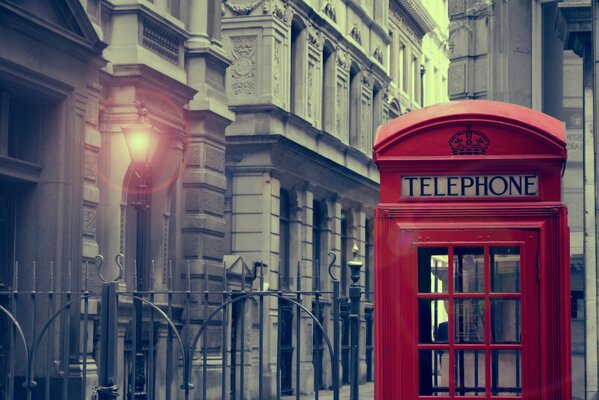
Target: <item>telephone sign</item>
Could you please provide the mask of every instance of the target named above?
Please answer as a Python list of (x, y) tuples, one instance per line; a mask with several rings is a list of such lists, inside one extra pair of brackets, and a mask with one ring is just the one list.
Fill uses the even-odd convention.
[(569, 246), (566, 208), (561, 199), (561, 178), (566, 159), (564, 126), (561, 122), (541, 113), (517, 105), (483, 100), (467, 100), (432, 106), (406, 114), (378, 128), (373, 157), (379, 167), (381, 198), (375, 213), (375, 399), (380, 400), (448, 399), (466, 398), (481, 399), (571, 400)]
[(538, 176), (533, 175), (454, 175), (452, 176), (402, 176), (401, 187), (401, 192), (403, 197), (489, 197), (513, 196), (517, 197), (538, 195)]

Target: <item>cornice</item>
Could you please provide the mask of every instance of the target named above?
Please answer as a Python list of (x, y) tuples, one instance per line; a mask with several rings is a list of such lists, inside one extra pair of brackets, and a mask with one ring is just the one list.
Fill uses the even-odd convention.
[(421, 0), (392, 0), (397, 4), (402, 7), (411, 18), (417, 25), (420, 30), (424, 33), (432, 31), (437, 25), (436, 23), (428, 11), (422, 4)]
[(134, 85), (141, 84), (148, 87), (153, 87), (160, 91), (177, 100), (180, 106), (185, 104), (194, 97), (197, 91), (191, 87), (156, 70), (144, 64), (117, 64), (113, 66), (112, 73), (106, 73), (111, 79), (119, 82), (119, 84), (128, 83)]
[[(236, 147), (243, 153), (251, 152), (253, 147), (254, 149), (263, 148), (270, 148), (273, 156), (268, 165), (246, 166), (242, 165), (238, 166), (228, 164), (227, 169), (236, 170), (245, 170), (249, 168), (254, 168), (263, 169), (274, 168), (281, 169), (275, 156), (285, 154), (284, 159), (288, 161), (291, 154), (298, 156), (306, 160), (306, 163), (313, 165), (321, 166), (323, 171), (328, 171), (347, 180), (348, 186), (352, 183), (358, 187), (362, 188), (366, 191), (371, 191), (378, 194), (379, 184), (368, 177), (353, 171), (349, 169), (345, 166), (323, 156), (317, 152), (291, 140), (280, 134), (263, 134), (259, 135), (243, 135), (227, 136), (227, 141), (228, 149), (236, 153)], [(302, 170), (304, 166), (303, 163), (297, 167)]]
[(554, 26), (558, 36), (564, 41), (564, 49), (572, 50), (578, 55), (582, 57), (585, 45), (590, 45), (592, 38), (592, 13), (591, 0), (582, 1), (560, 2), (558, 5)]
[(27, 11), (8, 2), (0, 1), (0, 23), (8, 27), (16, 30), (39, 41), (45, 45), (49, 45), (55, 48), (73, 56), (87, 61), (96, 58), (101, 57), (103, 49), (108, 45), (100, 40), (91, 24), (87, 19), (87, 15), (77, 12), (77, 6), (72, 6), (69, 2), (69, 8), (77, 22), (84, 36), (81, 36), (65, 28), (32, 14)]

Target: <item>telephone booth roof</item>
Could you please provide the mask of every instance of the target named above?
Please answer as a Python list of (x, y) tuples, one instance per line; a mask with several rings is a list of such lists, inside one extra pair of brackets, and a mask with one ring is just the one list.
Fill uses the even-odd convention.
[[(546, 156), (566, 160), (565, 135), (563, 122), (540, 112), (514, 104), (487, 100), (463, 100), (435, 105), (413, 111), (397, 118), (378, 129), (374, 144), (373, 159), (378, 162), (387, 156), (422, 157), (448, 156), (447, 134), (472, 129), (472, 131), (483, 130), (491, 141), (486, 157), (526, 155)], [(420, 136), (422, 132), (427, 132), (426, 138)]]

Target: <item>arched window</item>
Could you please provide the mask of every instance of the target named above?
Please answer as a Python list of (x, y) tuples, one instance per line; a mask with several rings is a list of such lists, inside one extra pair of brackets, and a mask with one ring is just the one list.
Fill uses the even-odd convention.
[(279, 257), (280, 263), (279, 268), (279, 273), (281, 277), (281, 281), (283, 288), (289, 288), (290, 280), (290, 255), (291, 233), (290, 226), (291, 208), (289, 192), (284, 189), (280, 189), (280, 207), (279, 230)]
[(323, 62), (322, 69), (322, 121), (321, 129), (330, 133), (334, 133), (335, 109), (335, 104), (334, 97), (336, 81), (335, 78), (335, 61), (333, 56), (334, 50), (331, 43), (326, 42), (323, 47), (323, 53), (322, 58)]
[(356, 65), (352, 64), (350, 71), (350, 112), (349, 119), (350, 125), (349, 134), (350, 132), (349, 143), (351, 146), (358, 147), (359, 143), (360, 127), (359, 128), (360, 119), (360, 115), (359, 111), (361, 99), (361, 91), (360, 72)]
[(323, 220), (321, 207), (319, 202), (315, 200), (313, 203), (312, 235), (312, 254), (313, 276), (313, 289), (320, 288), (320, 282), (318, 282), (317, 277), (321, 276), (322, 268), (321, 269), (322, 251), (322, 226)]
[(372, 134), (369, 138), (369, 142), (366, 144), (369, 148), (373, 143), (373, 139), (377, 129), (379, 125), (383, 123), (382, 119), (383, 115), (382, 105), (383, 103), (382, 98), (384, 93), (379, 84), (377, 82), (373, 85), (372, 96), (372, 111)]
[(291, 112), (299, 115), (303, 115), (303, 107), (302, 102), (304, 97), (302, 91), (304, 86), (303, 85), (303, 53), (304, 47), (301, 38), (303, 37), (302, 32), (304, 27), (297, 19), (293, 19), (291, 26), (291, 51), (290, 74), (291, 79), (290, 82), (290, 96)]

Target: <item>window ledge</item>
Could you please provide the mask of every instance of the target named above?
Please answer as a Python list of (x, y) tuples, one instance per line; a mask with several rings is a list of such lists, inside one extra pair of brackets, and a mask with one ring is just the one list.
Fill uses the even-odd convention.
[(0, 179), (5, 177), (12, 180), (34, 183), (38, 183), (40, 180), (40, 176), (42, 169), (41, 165), (36, 164), (6, 156), (0, 155)]

